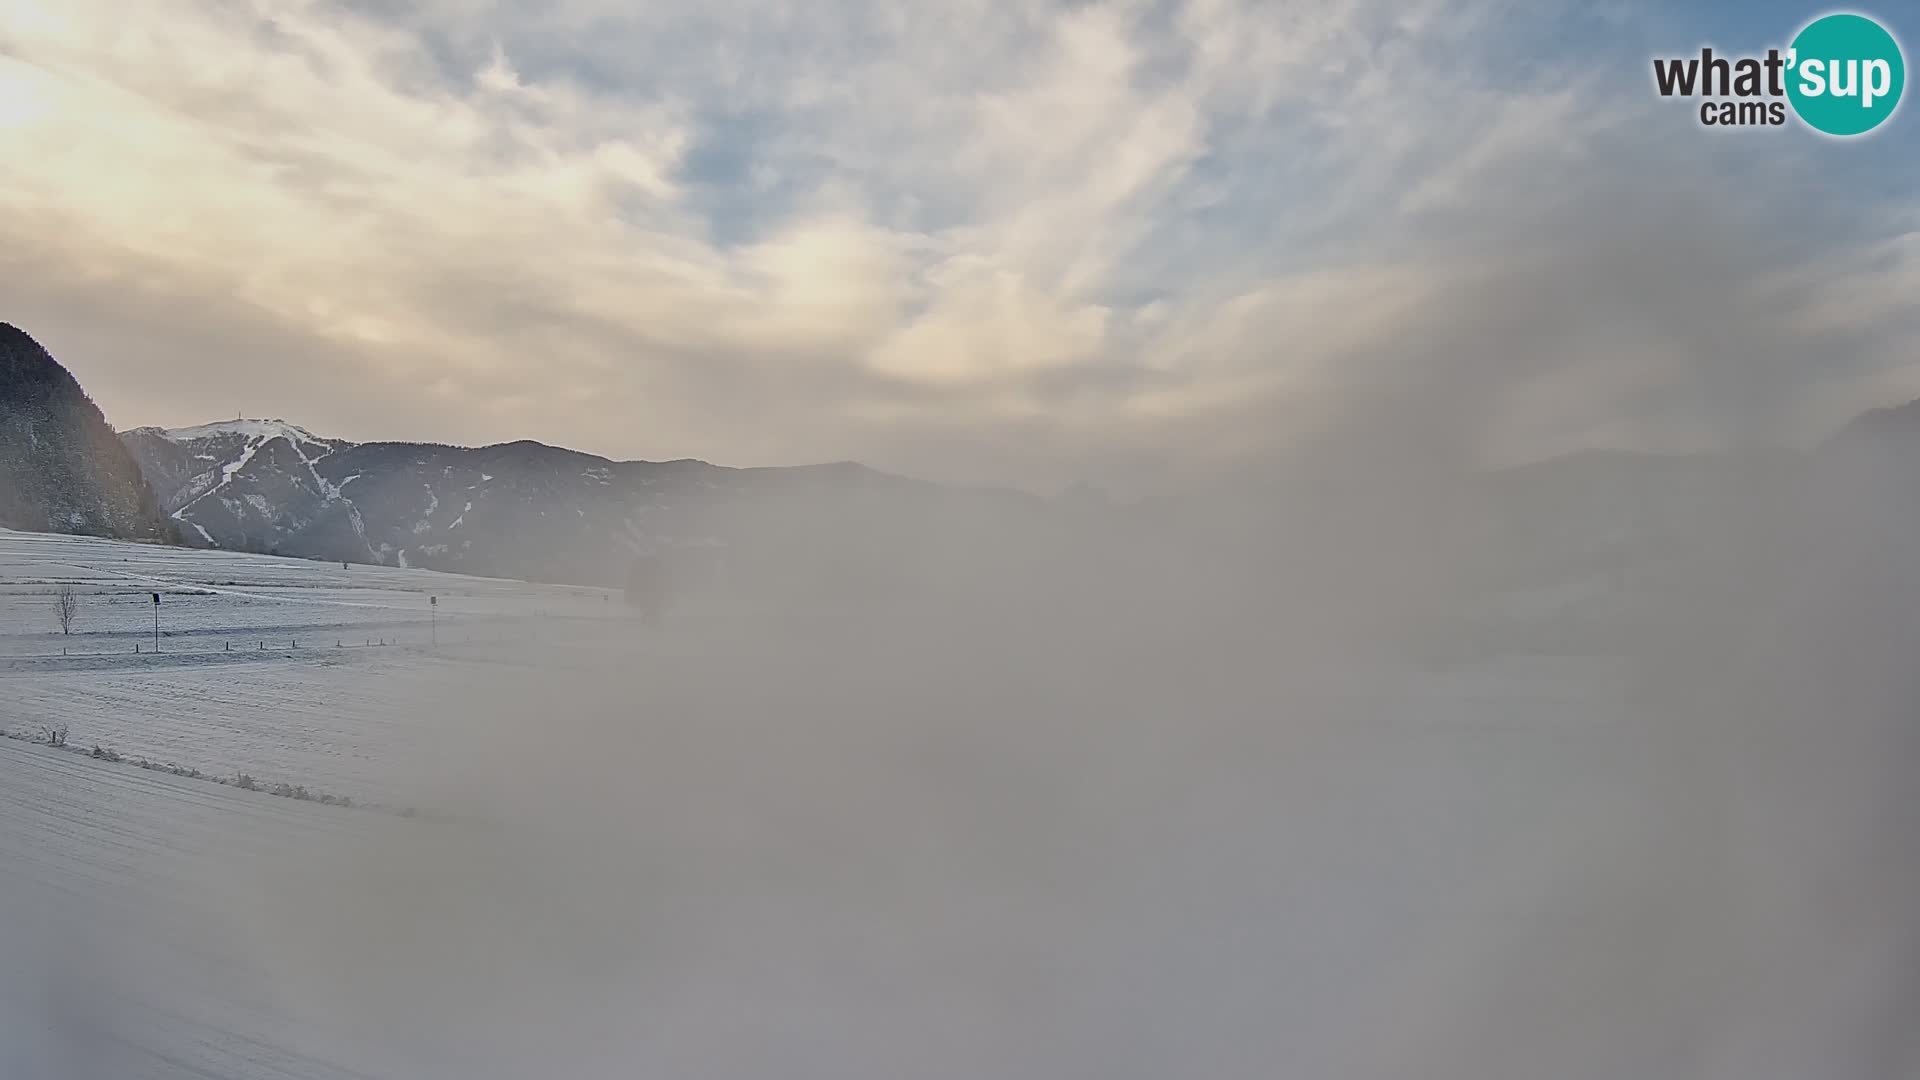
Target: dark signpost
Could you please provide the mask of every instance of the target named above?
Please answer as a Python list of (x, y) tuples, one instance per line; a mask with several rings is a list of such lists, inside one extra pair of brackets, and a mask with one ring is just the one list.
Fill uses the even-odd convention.
[(157, 654), (160, 648), (159, 612), (161, 600), (158, 591), (151, 594), (153, 609), (154, 643), (154, 650)]

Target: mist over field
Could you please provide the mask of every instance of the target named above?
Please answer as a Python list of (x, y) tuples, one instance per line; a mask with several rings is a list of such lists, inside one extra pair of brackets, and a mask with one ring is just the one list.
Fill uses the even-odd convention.
[[(593, 620), (322, 668), (303, 693), (374, 687), (341, 701), (365, 760), (339, 773), (421, 816), (311, 806), (7, 745), (6, 848), (10, 917), (5, 1048), (19, 1075), (579, 1076), (696, 1072), (720, 1076), (1524, 1076), (1895, 1077), (1913, 1069), (1912, 675), (1913, 607), (1899, 578), (1915, 512), (1881, 446), (1729, 480), (1631, 617), (1586, 656), (1534, 652), (1464, 617), (1488, 567), (1536, 554), (1447, 517), (1468, 484), (1383, 505), (1330, 498), (1302, 517), (1202, 502), (1072, 526), (1067, 555), (977, 544), (896, 553), (868, 595), (845, 578), (642, 626), (580, 599)], [(284, 560), (144, 550), (126, 573), (189, 581), (196, 559), (237, 559), (218, 579)], [(216, 673), (201, 685), (210, 709), (246, 675)], [(216, 735), (197, 745), (204, 765), (244, 751)], [(47, 557), (113, 570), (103, 551)], [(455, 594), (457, 579), (427, 574), (421, 587)]]

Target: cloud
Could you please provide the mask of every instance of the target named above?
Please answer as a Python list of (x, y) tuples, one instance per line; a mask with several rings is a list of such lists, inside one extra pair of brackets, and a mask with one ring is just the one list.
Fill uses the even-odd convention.
[[(1384, 401), (1425, 395), (1431, 439), (1504, 457), (1547, 454), (1583, 438), (1724, 441), (1723, 387), (1770, 418), (1881, 385), (1914, 335), (1900, 241), (1870, 228), (1911, 205), (1826, 206), (1787, 225), (1809, 266), (1892, 265), (1877, 287), (1816, 276), (1784, 294), (1772, 230), (1819, 186), (1837, 148), (1779, 131), (1713, 141), (1652, 101), (1642, 79), (1542, 33), (1562, 13), (1467, 2), (1284, 5), (1212, 0), (984, 4), (560, 3), (156, 0), (131, 19), (117, 4), (7, 1), (0, 5), (0, 242), (9, 252), (8, 316), (48, 340), (121, 423), (187, 423), (234, 411), (284, 414), (346, 436), (482, 441), (531, 436), (609, 454), (761, 463), (851, 457), (949, 479), (1052, 485), (1082, 475), (1136, 490), (1217, 461), (1400, 422)], [(1724, 357), (1747, 343), (1775, 357), (1747, 384)], [(1833, 347), (1827, 368), (1791, 370), (1787, 352)], [(1635, 279), (1668, 281), (1663, 297), (1632, 288)]]

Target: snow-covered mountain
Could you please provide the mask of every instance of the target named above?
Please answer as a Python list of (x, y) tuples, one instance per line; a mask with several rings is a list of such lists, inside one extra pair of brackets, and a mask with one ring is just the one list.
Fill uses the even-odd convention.
[(861, 561), (890, 544), (924, 542), (931, 530), (985, 502), (1017, 513), (1033, 501), (1010, 492), (965, 492), (897, 477), (851, 463), (781, 468), (726, 468), (695, 460), (622, 462), (528, 441), (473, 448), (411, 443), (356, 443), (319, 436), (282, 420), (237, 420), (181, 429), (137, 428), (122, 434), (187, 543), (204, 546), (552, 581), (603, 584), (618, 583), (639, 552), (668, 552), (685, 567), (810, 561), (815, 570), (831, 562)]
[(315, 463), (352, 444), (319, 438), (301, 428), (276, 420), (240, 420), (179, 429), (138, 428), (120, 436), (134, 453), (148, 481), (160, 496), (163, 509), (184, 527), (180, 531), (186, 541), (247, 550), (274, 550), (280, 542), (306, 528), (322, 514), (338, 493), (320, 475)]

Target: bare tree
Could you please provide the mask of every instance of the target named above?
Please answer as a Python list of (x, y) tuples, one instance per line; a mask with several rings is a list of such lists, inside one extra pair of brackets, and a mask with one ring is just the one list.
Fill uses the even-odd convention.
[(57, 612), (60, 629), (63, 635), (70, 635), (77, 612), (78, 604), (78, 595), (69, 587), (62, 587), (57, 596)]

